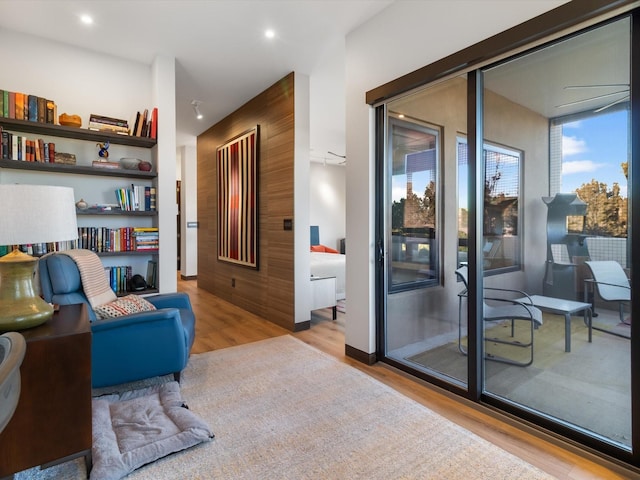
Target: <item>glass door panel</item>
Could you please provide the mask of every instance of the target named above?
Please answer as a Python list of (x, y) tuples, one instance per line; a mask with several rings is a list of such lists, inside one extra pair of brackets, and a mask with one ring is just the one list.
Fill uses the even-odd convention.
[(467, 383), (467, 357), (461, 352), (459, 341), (466, 333), (466, 301), (459, 315), (459, 294), (465, 288), (457, 281), (455, 271), (462, 260), (458, 238), (459, 196), (466, 197), (466, 184), (461, 191), (457, 187), (458, 136), (466, 134), (466, 77), (460, 76), (434, 85), (388, 103), (386, 119), (385, 194), (384, 204), (386, 277), (385, 353), (387, 357), (410, 368), (461, 386)]
[[(487, 69), (483, 73), (484, 91), (483, 120), (485, 145), (497, 146), (497, 160), (492, 161), (485, 146), (485, 189), (483, 233), (484, 293), (489, 310), (505, 304), (488, 299), (509, 294), (504, 289), (519, 289), (510, 298), (536, 305), (538, 310), (528, 309), (530, 317), (513, 322), (506, 316), (490, 317), (485, 306), (485, 331), (484, 392), (560, 421), (583, 432), (628, 448), (631, 444), (630, 303), (630, 238), (627, 219), (631, 191), (628, 177), (630, 116), (629, 111), (630, 20), (622, 19)], [(613, 295), (603, 289), (603, 282), (618, 284)], [(490, 253), (497, 242), (502, 244), (503, 250)], [(515, 183), (502, 184), (510, 176)]]

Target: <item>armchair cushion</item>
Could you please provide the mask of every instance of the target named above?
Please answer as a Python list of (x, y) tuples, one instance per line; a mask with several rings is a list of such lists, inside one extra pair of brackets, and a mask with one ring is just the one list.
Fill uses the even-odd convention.
[(137, 313), (156, 310), (154, 305), (138, 295), (131, 294), (106, 304), (94, 307), (94, 310), (98, 319), (112, 318)]

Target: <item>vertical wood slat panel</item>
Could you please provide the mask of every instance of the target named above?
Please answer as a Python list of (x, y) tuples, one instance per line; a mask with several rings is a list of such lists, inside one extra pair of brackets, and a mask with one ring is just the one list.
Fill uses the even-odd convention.
[[(295, 322), (294, 317), (294, 231), (283, 231), (284, 218), (294, 219), (294, 74), (291, 73), (200, 135), (197, 142), (198, 192), (198, 286), (203, 289), (231, 303), (280, 325), (293, 330)], [(258, 170), (258, 270), (217, 261), (217, 216), (216, 149), (231, 139), (251, 128), (260, 124)]]

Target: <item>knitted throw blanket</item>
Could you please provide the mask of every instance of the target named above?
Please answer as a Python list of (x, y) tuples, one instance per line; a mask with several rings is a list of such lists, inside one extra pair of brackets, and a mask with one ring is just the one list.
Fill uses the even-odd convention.
[(115, 301), (117, 297), (111, 288), (105, 274), (104, 268), (98, 256), (92, 251), (84, 249), (73, 249), (62, 251), (57, 253), (65, 254), (74, 260), (78, 267), (81, 279), (83, 290), (92, 308)]

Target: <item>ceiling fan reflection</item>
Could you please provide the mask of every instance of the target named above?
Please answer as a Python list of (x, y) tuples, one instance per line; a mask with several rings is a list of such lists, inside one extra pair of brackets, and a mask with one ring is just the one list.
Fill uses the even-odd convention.
[(563, 90), (583, 89), (606, 88), (613, 88), (620, 89), (616, 91), (594, 96), (579, 100), (557, 105), (556, 108), (562, 108), (603, 99), (615, 97), (622, 95), (622, 97), (615, 98), (614, 100), (604, 105), (597, 108), (593, 113), (599, 113), (613, 106), (626, 101), (630, 99), (629, 89), (631, 85), (627, 84), (594, 84), (590, 85), (573, 85), (565, 86)]

